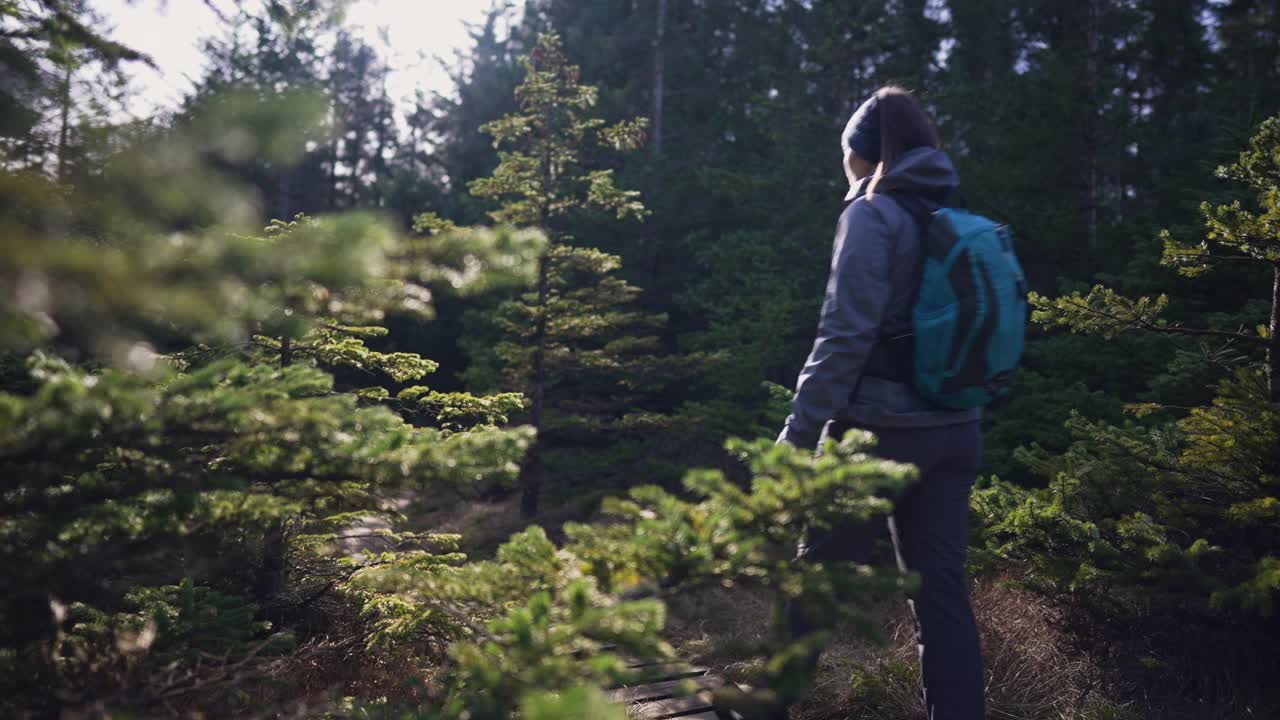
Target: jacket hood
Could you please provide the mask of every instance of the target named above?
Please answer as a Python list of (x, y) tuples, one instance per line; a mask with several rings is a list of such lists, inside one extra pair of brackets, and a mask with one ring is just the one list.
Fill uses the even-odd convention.
[[(935, 196), (944, 196), (959, 185), (958, 175), (948, 155), (940, 149), (921, 147), (907, 152), (881, 179), (877, 187), (877, 192), (906, 191)], [(852, 185), (844, 200), (851, 201), (865, 194), (874, 176), (870, 175)]]

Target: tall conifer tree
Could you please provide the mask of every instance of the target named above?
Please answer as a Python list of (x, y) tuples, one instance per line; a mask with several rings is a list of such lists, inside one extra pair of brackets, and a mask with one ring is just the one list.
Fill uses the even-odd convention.
[(471, 183), (472, 194), (503, 201), (493, 217), (500, 221), (542, 228), (549, 237), (548, 249), (538, 260), (536, 285), (526, 296), (502, 306), (500, 323), (508, 338), (497, 347), (509, 382), (525, 392), (531, 401), (530, 420), (540, 435), (522, 474), (522, 510), (527, 516), (536, 513), (548, 432), (593, 416), (598, 422), (619, 417), (618, 389), (641, 389), (652, 372), (657, 340), (651, 333), (664, 319), (641, 311), (633, 305), (640, 291), (613, 274), (620, 264), (617, 257), (590, 247), (573, 235), (574, 219), (585, 212), (608, 213), (619, 219), (642, 219), (647, 213), (636, 192), (616, 187), (611, 169), (587, 169), (596, 151), (632, 151), (644, 141), (645, 121), (627, 120), (611, 126), (588, 114), (597, 101), (597, 89), (580, 83), (580, 70), (567, 62), (558, 35), (545, 34), (525, 62), (527, 76), (515, 92), (520, 111), (483, 126), (503, 150), (493, 175)]

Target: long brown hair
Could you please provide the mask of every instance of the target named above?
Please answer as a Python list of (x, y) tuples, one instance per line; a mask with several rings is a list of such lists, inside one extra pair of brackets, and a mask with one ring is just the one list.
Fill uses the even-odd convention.
[(873, 193), (880, 179), (907, 152), (922, 147), (940, 148), (940, 139), (931, 119), (915, 97), (907, 90), (899, 86), (887, 85), (875, 92), (880, 116), (880, 160), (868, 192)]

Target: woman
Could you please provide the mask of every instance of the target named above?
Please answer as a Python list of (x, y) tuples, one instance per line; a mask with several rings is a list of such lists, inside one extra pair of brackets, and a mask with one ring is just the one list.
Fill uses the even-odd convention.
[[(910, 308), (920, 280), (922, 219), (956, 192), (958, 177), (926, 113), (908, 91), (886, 86), (869, 98), (851, 118), (843, 134), (844, 167), (851, 186), (835, 237), (832, 267), (814, 346), (797, 382), (791, 413), (778, 440), (811, 449), (828, 437), (837, 439), (851, 427), (865, 428), (878, 436), (877, 455), (919, 467), (919, 477), (897, 500), (888, 524), (900, 568), (918, 573), (922, 584), (909, 602), (916, 620), (928, 716), (933, 720), (980, 720), (984, 714), (982, 667), (977, 630), (969, 602), (965, 571), (969, 496), (979, 467), (981, 454), (980, 410), (952, 411), (932, 406), (913, 390), (908, 373), (911, 366)], [(869, 561), (878, 528), (863, 523), (809, 536), (801, 543), (798, 557), (813, 561)], [(801, 637), (815, 629), (798, 608), (788, 609), (793, 637)]]

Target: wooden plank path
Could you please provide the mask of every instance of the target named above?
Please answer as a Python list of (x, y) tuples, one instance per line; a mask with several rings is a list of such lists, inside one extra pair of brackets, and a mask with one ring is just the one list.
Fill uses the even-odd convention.
[[(614, 688), (607, 692), (611, 702), (628, 705), (628, 717), (658, 720), (731, 720), (740, 716), (735, 713), (717, 712), (711, 701), (711, 691), (728, 684), (721, 676), (709, 673), (708, 669), (677, 661), (658, 661), (633, 658), (626, 659), (627, 667), (637, 674), (636, 684)], [(694, 690), (693, 694), (685, 694), (688, 689)]]

